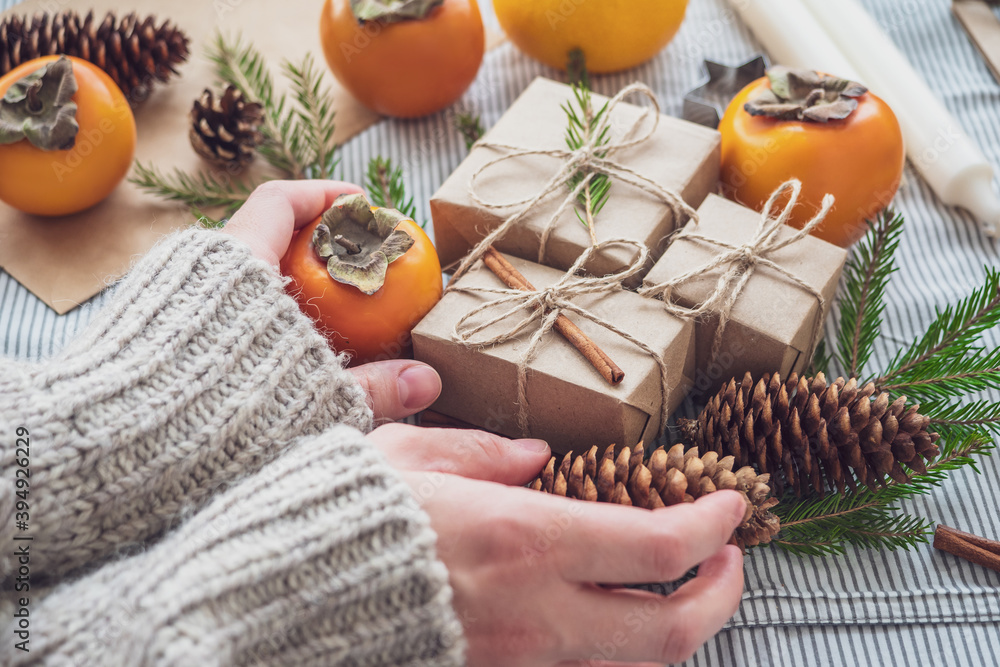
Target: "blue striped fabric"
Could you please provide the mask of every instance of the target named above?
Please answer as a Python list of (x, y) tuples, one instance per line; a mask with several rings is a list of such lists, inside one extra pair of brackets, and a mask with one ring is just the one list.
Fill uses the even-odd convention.
[[(1000, 663), (1000, 576), (926, 547), (900, 553), (851, 550), (841, 558), (801, 558), (789, 556), (776, 549), (756, 549), (747, 560), (745, 601), (728, 627), (694, 656), (689, 665), (991, 665)], [(943, 206), (909, 167), (896, 204), (909, 221), (899, 255), (899, 272), (891, 283), (883, 333), (872, 362), (876, 367), (887, 363), (896, 349), (922, 331), (939, 309), (981, 284), (984, 265), (997, 265), (997, 244), (983, 237), (967, 212)], [(950, 12), (949, 0), (862, 0), (996, 165), (1000, 165), (1000, 88)], [(683, 93), (699, 83), (703, 58), (737, 64), (761, 49), (724, 0), (690, 0), (688, 18), (676, 39), (658, 58), (634, 71), (595, 79), (595, 89), (610, 95), (637, 78), (655, 89), (667, 113), (680, 115)], [(341, 148), (341, 178), (360, 182), (368, 158), (382, 153), (402, 165), (421, 215), (429, 219), (428, 199), (465, 155), (463, 142), (450, 128), (450, 112), (417, 121), (386, 121), (368, 130)], [(50, 355), (83, 326), (104, 295), (65, 316), (56, 315), (4, 273), (0, 272), (0, 348), (3, 354), (28, 360)], [(1000, 458), (981, 462), (979, 476), (970, 470), (959, 472), (928, 496), (901, 504), (908, 512), (982, 535), (1000, 538)], [(536, 75), (560, 78), (558, 73), (532, 62), (507, 45), (487, 55), (483, 69), (462, 102), (491, 126)], [(1000, 345), (997, 330), (984, 335), (986, 345)], [(483, 6), (488, 20), (494, 21), (489, 6)], [(12, 4), (10, 0), (0, 0), (0, 9)]]

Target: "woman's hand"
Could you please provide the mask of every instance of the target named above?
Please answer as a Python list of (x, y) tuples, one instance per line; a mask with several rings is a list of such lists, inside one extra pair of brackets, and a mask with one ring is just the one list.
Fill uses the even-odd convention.
[(326, 211), (339, 196), (344, 194), (363, 193), (362, 189), (355, 185), (338, 181), (316, 180), (297, 180), (293, 181), (269, 181), (256, 188), (245, 203), (232, 217), (223, 230), (247, 244), (255, 256), (277, 267), (281, 258), (287, 250), (295, 230), (304, 226)]
[[(576, 501), (509, 486), (528, 483), (548, 460), (549, 448), (538, 440), (510, 440), (478, 431), (420, 428), (393, 423), (377, 429), (368, 436), (403, 473), (431, 520), (438, 537), (438, 554), (449, 570), (456, 610), (465, 627), (469, 665), (562, 667), (589, 665), (659, 664), (686, 660), (732, 616), (739, 604), (743, 583), (742, 557), (738, 548), (725, 544), (743, 517), (744, 502), (736, 492), (720, 491), (690, 503), (652, 511), (607, 504)], [(640, 591), (609, 588), (605, 585), (676, 580), (697, 565), (699, 575), (666, 597)]]

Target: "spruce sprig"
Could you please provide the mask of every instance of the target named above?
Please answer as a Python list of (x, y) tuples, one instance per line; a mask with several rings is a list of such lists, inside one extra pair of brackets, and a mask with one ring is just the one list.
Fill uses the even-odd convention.
[(259, 155), (289, 178), (296, 179), (306, 178), (306, 166), (309, 160), (302, 139), (298, 134), (297, 114), (291, 109), (286, 95), (275, 94), (273, 78), (262, 54), (249, 44), (244, 44), (240, 36), (229, 42), (220, 32), (211, 45), (208, 56), (216, 67), (216, 75), (221, 82), (233, 85), (249, 100), (257, 101), (262, 105), (264, 113), (261, 130), (265, 140), (258, 148)]
[[(569, 120), (565, 138), (566, 144), (570, 150), (577, 150), (588, 144), (599, 146), (608, 144), (610, 139), (610, 125), (606, 126), (598, 133), (599, 126), (608, 110), (608, 102), (595, 111), (589, 77), (582, 54), (578, 49), (570, 53), (571, 88), (574, 96), (573, 101), (561, 105)], [(607, 174), (593, 172), (586, 169), (580, 169), (568, 183), (571, 190), (576, 190), (582, 182), (587, 181), (578, 198), (583, 210), (575, 209), (576, 214), (581, 223), (589, 230), (592, 244), (597, 244), (594, 222), (595, 218), (607, 203), (610, 194), (611, 180)], [(597, 156), (602, 158), (606, 156), (606, 151), (598, 151)]]
[(967, 392), (997, 387), (1000, 380), (996, 351), (983, 348), (980, 339), (982, 332), (1000, 324), (1000, 271), (987, 268), (985, 284), (964, 299), (937, 312), (937, 316), (925, 333), (911, 345), (897, 353), (885, 372), (876, 379), (876, 384), (901, 391), (950, 395), (959, 395)]
[(209, 58), (215, 65), (217, 77), (221, 82), (235, 86), (247, 99), (260, 102), (264, 112), (261, 127), (264, 140), (257, 148), (258, 153), (274, 170), (258, 182), (247, 182), (235, 177), (239, 175), (200, 172), (189, 174), (177, 169), (165, 173), (152, 164), (137, 163), (129, 181), (164, 199), (188, 204), (199, 219), (212, 220), (201, 213), (201, 209), (223, 207), (227, 216), (240, 207), (259, 183), (280, 178), (294, 179), (331, 178), (337, 163), (337, 144), (334, 140), (335, 112), (329, 87), (323, 86), (321, 69), (317, 68), (311, 55), (306, 55), (300, 64), (283, 62), (283, 70), (290, 83), (292, 98), (285, 94), (276, 94), (273, 78), (263, 56), (249, 44), (244, 44), (239, 37), (229, 40), (219, 33), (209, 48)]
[[(378, 156), (369, 160), (366, 176), (365, 185), (373, 204), (377, 206), (397, 209), (406, 216), (415, 221), (417, 210), (412, 196), (408, 198), (403, 180), (403, 171), (401, 167), (395, 167), (390, 159)], [(426, 227), (426, 222), (422, 222), (421, 227)]]
[(857, 246), (845, 270), (846, 285), (842, 292), (840, 326), (833, 355), (849, 377), (873, 377), (878, 390), (922, 401), (921, 413), (931, 418), (931, 428), (940, 434), (938, 458), (927, 465), (927, 473), (915, 475), (903, 484), (890, 479), (883, 488), (872, 490), (862, 487), (846, 495), (810, 496), (799, 499), (789, 493), (775, 509), (783, 526), (774, 543), (791, 552), (803, 555), (842, 554), (846, 545), (890, 549), (909, 548), (928, 541), (934, 523), (899, 512), (899, 501), (929, 492), (944, 482), (952, 471), (969, 466), (977, 472), (976, 458), (991, 454), (1000, 431), (1000, 403), (983, 399), (968, 402), (968, 395), (1000, 387), (1000, 350), (983, 347), (980, 334), (1000, 323), (1000, 272), (987, 268), (985, 284), (965, 298), (939, 312), (924, 334), (898, 352), (882, 374), (865, 373), (881, 328), (886, 286), (895, 268), (895, 258), (904, 218), (890, 211), (880, 216), (872, 225), (865, 239)]
[(902, 216), (889, 209), (880, 214), (867, 235), (856, 245), (851, 261), (845, 266), (846, 284), (840, 310), (840, 326), (837, 343), (839, 363), (848, 377), (858, 377), (868, 362), (881, 329), (885, 289), (893, 273), (897, 270), (894, 259), (894, 254), (898, 246), (904, 223)]
[(290, 62), (284, 62), (284, 70), (291, 83), (297, 103), (295, 110), (297, 121), (294, 130), (294, 152), (302, 154), (306, 178), (328, 179), (332, 177), (334, 169), (339, 161), (336, 156), (338, 145), (334, 139), (335, 129), (335, 113), (331, 89), (323, 86), (322, 72), (316, 68), (312, 55), (308, 53), (298, 67)]
[(154, 166), (136, 162), (133, 173), (129, 179), (133, 184), (164, 199), (183, 203), (194, 209), (197, 216), (211, 220), (200, 212), (201, 208), (224, 208), (226, 216), (232, 215), (246, 200), (257, 184), (236, 182), (230, 179), (218, 180), (211, 174), (203, 172), (189, 174), (179, 169), (164, 173)]
[(983, 439), (980, 434), (972, 434), (962, 440), (944, 441), (940, 456), (927, 466), (927, 474), (913, 476), (906, 484), (890, 482), (886, 487), (873, 491), (863, 487), (847, 495), (831, 494), (823, 498), (814, 497), (798, 500), (790, 495), (772, 510), (781, 518), (781, 532), (773, 543), (792, 552), (807, 555), (834, 554), (843, 553), (845, 545), (850, 544), (870, 548), (908, 548), (927, 541), (934, 524), (921, 518), (898, 513), (898, 501), (928, 493), (943, 483), (951, 471), (968, 466), (977, 471), (976, 458), (990, 453), (994, 446), (992, 439)]
[(472, 146), (486, 133), (480, 116), (471, 111), (459, 111), (454, 116), (452, 122), (454, 127), (462, 137), (465, 143), (467, 150), (471, 150)]

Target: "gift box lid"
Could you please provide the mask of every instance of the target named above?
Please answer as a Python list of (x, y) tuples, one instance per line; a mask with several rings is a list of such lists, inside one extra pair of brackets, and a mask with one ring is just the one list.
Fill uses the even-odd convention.
[[(481, 199), (497, 208), (486, 208), (477, 203), (469, 190), (474, 176), (488, 163), (512, 152), (508, 149), (478, 144), (430, 200), (437, 232), (460, 235), (470, 246), (523, 206), (511, 204), (537, 195), (566, 161), (565, 157), (535, 154), (517, 157), (495, 164), (476, 176), (475, 189)], [(655, 131), (646, 142), (611, 152), (607, 159), (620, 163), (681, 197), (695, 208), (718, 182), (720, 135), (715, 130), (661, 114)], [(565, 140), (568, 121), (563, 106), (574, 100), (571, 86), (537, 77), (481, 140), (485, 144), (497, 144), (540, 151), (568, 151)], [(657, 196), (612, 178), (611, 198), (596, 220), (595, 230), (599, 240), (622, 237), (643, 242), (658, 255), (663, 237), (684, 220), (674, 221), (669, 208)], [(540, 234), (570, 192), (566, 186), (542, 200), (517, 230), (511, 230), (497, 246), (500, 250), (536, 261)], [(571, 207), (562, 212), (547, 246), (546, 264), (566, 269), (590, 242), (589, 233)], [(611, 139), (635, 138), (653, 126), (652, 115), (641, 121), (648, 109), (623, 101), (612, 113)], [(634, 259), (634, 250), (617, 246), (606, 251), (619, 265), (606, 270), (616, 270)], [(601, 108), (609, 99), (596, 93), (593, 97), (595, 108)], [(457, 248), (442, 259), (448, 264), (461, 249)], [(441, 239), (444, 245), (451, 249), (455, 240)]]
[[(732, 308), (730, 319), (800, 351), (808, 349), (819, 302), (814, 296), (769, 267), (758, 266)], [(846, 250), (813, 236), (807, 236), (798, 242), (762, 255), (786, 269), (819, 292), (828, 308), (833, 297), (847, 254)], [(732, 245), (740, 245), (750, 241), (760, 220), (760, 213), (716, 195), (709, 195), (698, 211), (700, 220), (696, 226), (692, 221), (685, 229), (706, 237), (723, 241)], [(724, 249), (701, 240), (686, 238), (682, 234), (670, 246), (644, 280), (645, 287), (656, 285), (710, 263)], [(713, 295), (719, 275), (730, 267), (723, 266), (694, 277), (674, 289), (674, 301), (685, 307), (694, 307)], [(778, 240), (795, 235), (797, 230), (787, 226), (779, 232)]]

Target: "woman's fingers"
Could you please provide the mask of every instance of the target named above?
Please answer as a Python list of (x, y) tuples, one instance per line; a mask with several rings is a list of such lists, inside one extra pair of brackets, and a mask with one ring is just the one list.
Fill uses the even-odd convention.
[(441, 379), (433, 368), (420, 362), (405, 360), (394, 360), (364, 364), (350, 370), (366, 392), (377, 423), (402, 419), (428, 407), (436, 400), (441, 390)]
[(513, 485), (523, 485), (537, 475), (550, 457), (549, 447), (542, 441), (529, 439), (513, 440), (481, 431), (462, 429), (423, 428), (401, 424), (387, 424), (370, 433), (368, 438), (376, 444), (394, 466), (403, 470), (451, 473), (464, 477)]
[(612, 583), (639, 583), (675, 580), (715, 553), (729, 541), (735, 528), (742, 522), (745, 506), (744, 497), (733, 491), (718, 491), (702, 497), (693, 503), (685, 503), (652, 511), (603, 503), (586, 503), (560, 499), (567, 505), (551, 519), (565, 524), (557, 539), (553, 540), (547, 555), (562, 575), (572, 581)]
[(361, 188), (355, 185), (337, 181), (317, 180), (296, 181), (270, 181), (256, 188), (245, 203), (232, 217), (223, 230), (249, 245), (254, 255), (276, 266), (287, 249), (294, 231), (319, 216), (342, 194), (364, 192)]
[(697, 576), (667, 596), (637, 591), (607, 591), (596, 588), (584, 589), (574, 608), (573, 618), (568, 620), (580, 633), (572, 642), (586, 647), (587, 653), (583, 658), (589, 660), (655, 661), (660, 664), (682, 662), (690, 658), (700, 646), (717, 633), (738, 609), (743, 589), (743, 558), (738, 547), (728, 544), (700, 565)]

